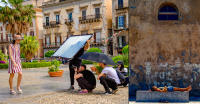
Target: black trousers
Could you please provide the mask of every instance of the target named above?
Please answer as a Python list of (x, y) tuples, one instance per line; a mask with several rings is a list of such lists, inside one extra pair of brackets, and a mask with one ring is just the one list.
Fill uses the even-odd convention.
[(80, 66), (82, 61), (79, 59), (75, 60), (73, 60), (69, 62), (70, 78), (71, 84), (71, 86), (74, 85), (74, 76), (75, 72), (73, 66), (75, 66), (79, 68)]
[(118, 85), (117, 84), (114, 79), (113, 79), (106, 77), (100, 77), (100, 83), (103, 85), (106, 92), (110, 92), (110, 89), (109, 88), (113, 89), (111, 90), (116, 90)]
[(82, 77), (77, 79), (78, 85), (79, 85), (81, 89), (87, 89), (89, 91), (93, 90), (95, 87), (88, 82), (85, 78)]

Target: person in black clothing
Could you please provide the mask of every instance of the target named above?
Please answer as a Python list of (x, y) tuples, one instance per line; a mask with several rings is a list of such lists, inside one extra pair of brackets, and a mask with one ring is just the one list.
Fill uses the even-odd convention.
[(80, 49), (77, 53), (73, 58), (73, 59), (69, 61), (70, 76), (71, 85), (69, 89), (70, 90), (74, 90), (74, 75), (75, 73), (74, 68), (79, 68), (82, 62), (83, 61), (79, 58), (84, 54), (84, 51), (88, 49), (90, 45), (89, 42), (89, 40), (88, 40), (84, 47)]
[(78, 84), (79, 85), (81, 89), (80, 93), (87, 93), (92, 91), (96, 86), (96, 79), (94, 75), (91, 71), (87, 70), (86, 69), (86, 65), (81, 65), (78, 71), (76, 67), (75, 70), (75, 74), (74, 78), (77, 80)]

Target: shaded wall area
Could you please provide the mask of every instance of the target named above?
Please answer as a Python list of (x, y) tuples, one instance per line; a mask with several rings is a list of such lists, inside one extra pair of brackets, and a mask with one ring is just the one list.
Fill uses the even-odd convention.
[[(160, 87), (165, 86), (186, 87), (192, 84), (192, 91), (190, 92), (190, 96), (200, 96), (200, 41), (200, 26), (199, 24), (200, 18), (199, 6), (200, 2), (197, 0), (141, 0), (130, 0), (129, 5), (129, 25), (130, 29), (129, 34), (129, 61), (131, 65), (130, 85), (129, 92), (130, 96), (135, 96), (135, 90), (148, 90), (154, 85)], [(178, 12), (178, 20), (168, 20), (162, 21), (158, 20), (159, 10), (163, 4), (173, 4), (176, 8)]]

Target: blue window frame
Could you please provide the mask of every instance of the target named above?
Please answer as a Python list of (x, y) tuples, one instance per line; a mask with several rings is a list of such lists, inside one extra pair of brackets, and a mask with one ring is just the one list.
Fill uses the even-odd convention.
[(121, 8), (123, 8), (123, 0), (118, 0), (118, 6), (119, 10)]
[(125, 19), (124, 16), (119, 16), (118, 19), (118, 28), (124, 28), (125, 24), (124, 23)]
[(60, 15), (56, 15), (56, 24), (59, 24), (60, 22)]
[(162, 7), (159, 9), (158, 18), (158, 20), (178, 20), (178, 10), (175, 6), (171, 5), (166, 5)]
[(68, 20), (71, 21), (73, 20), (72, 16), (72, 12), (71, 11), (68, 15)]

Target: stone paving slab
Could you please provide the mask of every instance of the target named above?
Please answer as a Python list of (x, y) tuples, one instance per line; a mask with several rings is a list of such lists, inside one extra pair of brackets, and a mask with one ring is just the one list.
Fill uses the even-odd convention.
[[(66, 90), (70, 85), (69, 72), (68, 67), (69, 66), (65, 65), (60, 67), (60, 69), (64, 70), (64, 74), (63, 77), (53, 77), (53, 78), (48, 76), (48, 68), (39, 68), (23, 69), (23, 73), (22, 88), (24, 93), (21, 95), (12, 95), (8, 94), (9, 89), (8, 80), (9, 75), (6, 70), (0, 70), (0, 104), (128, 104), (128, 87), (123, 88), (119, 88), (119, 90), (116, 95), (104, 95), (104, 89), (102, 85), (101, 86), (98, 80), (97, 83), (97, 87), (92, 94), (80, 95), (76, 89), (74, 92), (70, 92)], [(13, 86), (16, 86), (17, 76), (18, 75), (15, 75), (14, 82)], [(78, 89), (78, 87), (76, 81), (75, 82), (75, 88)]]

